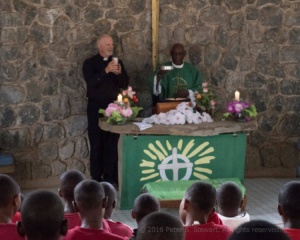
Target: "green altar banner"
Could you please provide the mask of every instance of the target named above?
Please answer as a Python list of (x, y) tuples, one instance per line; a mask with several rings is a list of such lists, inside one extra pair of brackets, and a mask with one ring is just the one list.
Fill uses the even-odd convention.
[(201, 137), (157, 135), (122, 136), (122, 178), (121, 201), (121, 209), (132, 209), (135, 198), (139, 195), (144, 184), (149, 182), (160, 181), (209, 179), (220, 178), (239, 178), (242, 182), (244, 178), (245, 151), (246, 147), (246, 134), (222, 134), (217, 136)]

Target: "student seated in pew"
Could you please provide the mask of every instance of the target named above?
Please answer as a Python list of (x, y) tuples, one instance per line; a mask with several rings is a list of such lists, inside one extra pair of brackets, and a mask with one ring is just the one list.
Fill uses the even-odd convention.
[(102, 223), (104, 210), (106, 206), (107, 199), (105, 196), (104, 190), (101, 184), (94, 180), (90, 180), (86, 179), (77, 184), (74, 190), (74, 205), (75, 209), (79, 212), (82, 222), (81, 226), (77, 226), (69, 230), (64, 240), (92, 240), (96, 239), (109, 240), (117, 240), (126, 239), (111, 233), (103, 229)]
[[(212, 211), (208, 218), (207, 223), (211, 223), (210, 222), (220, 225), (223, 225), (223, 223), (221, 219), (220, 219), (218, 214), (214, 211)], [(180, 206), (179, 211), (180, 217), (184, 225), (186, 224), (186, 211), (181, 207)], [(181, 200), (181, 204), (183, 203)], [(214, 209), (215, 211), (215, 208)]]
[(50, 191), (44, 190), (36, 190), (29, 194), (24, 201), (22, 205), (21, 212), (22, 212), (21, 221), (17, 223), (19, 236), (26, 237), (27, 240), (58, 240), (67, 233), (68, 228), (66, 219), (64, 219), (64, 208), (62, 203), (59, 197), (54, 193)]
[[(64, 172), (60, 177), (60, 187), (58, 190), (59, 196), (63, 199), (64, 205), (64, 215), (65, 217), (68, 221), (68, 228), (71, 229), (75, 227), (76, 226), (80, 226), (81, 224), (81, 220), (79, 215), (77, 211), (74, 207), (73, 205), (74, 199), (74, 190), (77, 184), (85, 179), (85, 177), (80, 171), (76, 170), (71, 170)], [(110, 230), (109, 226), (105, 220), (103, 222), (103, 228), (108, 230), (109, 232)]]
[(144, 194), (141, 194), (135, 199), (132, 211), (131, 210), (131, 215), (134, 220), (135, 218), (135, 220), (137, 224), (137, 229), (134, 229), (133, 237), (130, 239), (132, 240), (136, 239), (137, 230), (138, 230), (140, 222), (144, 217), (151, 213), (160, 211), (160, 204), (157, 198), (147, 193), (142, 193)]
[(240, 208), (243, 206), (243, 199), (242, 192), (239, 186), (235, 183), (231, 181), (230, 181), (223, 183), (217, 190), (217, 197), (218, 215), (221, 220), (222, 220), (223, 224), (227, 226), (233, 230), (241, 224), (250, 221), (250, 217), (248, 213), (244, 212), (243, 213), (239, 213)]
[(168, 213), (158, 212), (153, 212), (144, 217), (141, 221), (138, 229), (136, 239), (139, 240), (185, 240), (185, 235), (184, 228), (180, 220), (174, 216)]
[(0, 174), (0, 239), (11, 240), (25, 239), (19, 236), (17, 230), (16, 224), (12, 223), (12, 219), (18, 210), (21, 204), (20, 190), (19, 186), (14, 179), (9, 176), (4, 174)]
[(284, 231), (275, 225), (266, 221), (260, 220), (253, 220), (242, 224), (238, 227), (235, 230), (232, 234), (228, 239), (229, 240), (287, 240), (291, 239), (284, 233)]
[(226, 226), (213, 223), (214, 222), (208, 222), (209, 216), (215, 211), (216, 195), (216, 190), (211, 184), (203, 182), (196, 182), (189, 187), (186, 192), (181, 202), (179, 209), (180, 216), (183, 222), (185, 222), (185, 228), (186, 240), (200, 239), (221, 240), (225, 240), (229, 237), (232, 232), (232, 230)]
[(104, 191), (107, 198), (106, 208), (105, 209), (104, 218), (108, 224), (112, 233), (124, 237), (128, 237), (128, 238), (132, 237), (133, 233), (133, 229), (124, 223), (118, 222), (113, 221), (112, 217), (113, 213), (114, 212), (116, 207), (116, 203), (117, 193), (115, 188), (111, 183), (107, 182), (102, 182), (100, 183), (103, 187)]
[(71, 170), (64, 172), (60, 177), (60, 187), (58, 190), (59, 196), (63, 199), (64, 205), (64, 215), (65, 217), (68, 221), (68, 228), (71, 229), (75, 227), (76, 226), (80, 226), (81, 224), (81, 220), (79, 215), (77, 211), (74, 207), (73, 205), (74, 197), (74, 189), (78, 183), (85, 179), (85, 177), (80, 171), (76, 170)]
[(278, 200), (278, 211), (282, 219), (284, 227), (284, 230), (287, 234), (293, 240), (300, 240), (300, 182), (298, 181), (290, 181), (282, 187), (279, 193)]

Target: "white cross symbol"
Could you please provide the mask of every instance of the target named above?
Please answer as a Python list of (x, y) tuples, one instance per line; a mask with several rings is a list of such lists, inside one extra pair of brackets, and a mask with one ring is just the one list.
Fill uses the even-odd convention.
[[(181, 180), (188, 180), (190, 177), (192, 173), (193, 163), (191, 163), (187, 157), (180, 154), (177, 154), (177, 148), (173, 148), (172, 153), (173, 154), (169, 156), (163, 160), (161, 164), (158, 165), (158, 169), (159, 169), (162, 180), (166, 181), (170, 180), (166, 175), (166, 171), (164, 170), (172, 170), (173, 172), (173, 179), (171, 180), (179, 180), (178, 177), (179, 179), (179, 169), (186, 168), (187, 170), (185, 175)], [(185, 163), (180, 163), (179, 164), (178, 159), (182, 159), (184, 162)], [(168, 163), (171, 162), (170, 164)]]

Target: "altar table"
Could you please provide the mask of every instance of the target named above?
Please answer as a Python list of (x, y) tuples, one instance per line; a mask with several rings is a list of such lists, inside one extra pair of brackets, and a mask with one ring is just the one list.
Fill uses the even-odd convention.
[(120, 134), (119, 145), (119, 159), (118, 163), (119, 173), (120, 207), (122, 209), (131, 209), (135, 198), (139, 195), (144, 184), (148, 182), (160, 181), (210, 179), (217, 178), (239, 178), (242, 182), (244, 178), (245, 152), (246, 146), (246, 137), (248, 133), (257, 129), (257, 124), (256, 120), (248, 122), (222, 121), (218, 121), (211, 123), (176, 125), (157, 125), (153, 124), (153, 127), (142, 131), (133, 123), (129, 122), (124, 125), (112, 125), (105, 122), (105, 119), (100, 119), (100, 127), (104, 130)]

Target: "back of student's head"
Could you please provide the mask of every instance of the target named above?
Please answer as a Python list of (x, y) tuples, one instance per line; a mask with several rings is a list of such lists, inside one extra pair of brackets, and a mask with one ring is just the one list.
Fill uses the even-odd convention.
[(60, 196), (64, 197), (67, 201), (73, 201), (74, 199), (74, 189), (76, 185), (80, 182), (85, 179), (85, 177), (80, 171), (76, 170), (71, 170), (64, 172), (60, 177), (60, 191), (59, 189)]
[(174, 216), (168, 213), (158, 212), (154, 212), (149, 214), (142, 219), (138, 228), (136, 239), (139, 240), (184, 240), (185, 236), (184, 228), (180, 220)]
[(95, 209), (102, 208), (103, 198), (104, 200), (105, 196), (104, 190), (100, 183), (94, 180), (88, 179), (82, 181), (75, 187), (74, 192), (74, 197), (75, 201), (80, 207), (82, 209), (86, 211), (94, 210)]
[(160, 204), (157, 198), (147, 193), (144, 193), (140, 195), (135, 199), (133, 208), (132, 213), (138, 224), (146, 215), (147, 215), (153, 212), (157, 212), (160, 211)]
[(24, 201), (22, 205), (21, 211), (22, 215), (21, 218), (21, 222), (18, 226), (19, 234), (23, 236), (27, 236), (27, 239), (59, 239), (61, 235), (65, 235), (67, 231), (67, 222), (64, 218), (64, 210), (63, 205), (59, 197), (54, 193), (50, 191), (44, 190), (36, 190), (29, 194)]
[(193, 184), (188, 188), (186, 192), (185, 197), (190, 203), (191, 207), (197, 212), (209, 213), (215, 207), (216, 199), (216, 192), (215, 188), (211, 184), (199, 181)]
[(104, 190), (105, 194), (105, 195), (107, 198), (107, 208), (112, 206), (112, 204), (113, 204), (115, 200), (116, 202), (117, 193), (115, 188), (111, 183), (107, 182), (103, 182), (99, 183), (101, 184)]
[[(0, 208), (7, 207), (11, 202), (13, 198), (19, 198), (18, 196), (20, 193), (20, 188), (16, 181), (12, 178), (9, 176), (4, 174), (0, 174)], [(20, 206), (15, 206), (18, 207)], [(17, 208), (16, 211), (18, 210)]]
[(283, 213), (284, 217), (288, 218), (291, 220), (300, 220), (300, 181), (291, 181), (287, 183), (281, 188), (281, 189), (279, 193), (278, 200), (278, 202), (282, 210), (282, 215)]
[(252, 221), (245, 223), (241, 225), (236, 229), (235, 230), (229, 238), (228, 240), (289, 240), (289, 237), (284, 233), (282, 229), (281, 229), (275, 225), (266, 221), (260, 220), (252, 220)]
[(217, 192), (217, 203), (219, 210), (223, 213), (230, 213), (238, 211), (241, 205), (241, 202), (243, 198), (241, 189), (240, 188), (237, 184), (231, 181), (223, 183), (218, 189)]

